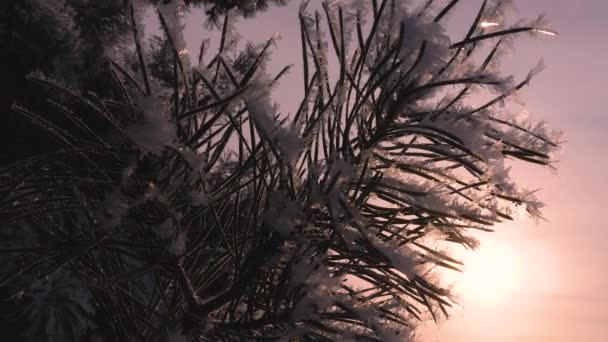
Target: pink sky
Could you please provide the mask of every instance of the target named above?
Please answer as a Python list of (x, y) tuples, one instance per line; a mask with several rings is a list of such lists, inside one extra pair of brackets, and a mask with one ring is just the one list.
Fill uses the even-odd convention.
[[(538, 168), (514, 164), (513, 176), (531, 189), (542, 188), (539, 197), (548, 205), (543, 212), (548, 221), (535, 226), (532, 222), (518, 222), (504, 226), (490, 237), (508, 245), (522, 260), (521, 286), (492, 305), (469, 303), (439, 330), (425, 333), (424, 341), (537, 341), (541, 342), (558, 341), (608, 341), (608, 233), (601, 216), (607, 205), (608, 182), (604, 175), (608, 166), (606, 149), (608, 145), (608, 116), (604, 113), (605, 83), (608, 79), (608, 40), (604, 36), (608, 31), (608, 0), (515, 0), (520, 16), (531, 17), (544, 12), (560, 35), (549, 39), (520, 40), (511, 56), (505, 60), (504, 69), (521, 77), (542, 57), (547, 67), (522, 94), (534, 118), (547, 120), (551, 127), (565, 130), (566, 148), (559, 156), (558, 175)], [(294, 63), (294, 70), (281, 84), (274, 96), (286, 112), (294, 109), (301, 94), (299, 35), (297, 20), (298, 0), (293, 0), (289, 6), (273, 9), (239, 26), (245, 39), (261, 41), (280, 31), (283, 37), (273, 56), (273, 69), (278, 70), (284, 65)], [(448, 27), (457, 32), (470, 21), (482, 0), (462, 0), (457, 12), (450, 18)], [(202, 27), (200, 15), (192, 15), (187, 26), (187, 41), (196, 52), (201, 39), (208, 35)]]

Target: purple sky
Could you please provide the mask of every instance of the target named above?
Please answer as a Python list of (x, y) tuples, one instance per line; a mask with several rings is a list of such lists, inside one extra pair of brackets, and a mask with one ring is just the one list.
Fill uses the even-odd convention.
[[(608, 47), (604, 35), (608, 30), (608, 23), (603, 16), (608, 12), (608, 2), (597, 0), (542, 0), (516, 1), (520, 15), (533, 16), (539, 13), (546, 13), (552, 25), (561, 34), (556, 38), (538, 40), (523, 40), (517, 43), (515, 51), (505, 61), (504, 69), (521, 76), (542, 56), (547, 67), (522, 94), (527, 107), (535, 118), (547, 120), (553, 128), (564, 129), (567, 142), (564, 150), (558, 156), (558, 175), (533, 167), (514, 165), (513, 174), (519, 182), (531, 188), (542, 188), (539, 196), (548, 206), (542, 211), (549, 222), (543, 222), (536, 226), (530, 222), (511, 224), (491, 237), (506, 243), (516, 251), (524, 262), (521, 288), (502, 299), (498, 305), (485, 307), (473, 304), (444, 326), (430, 341), (552, 341), (608, 341), (608, 233), (600, 213), (608, 208), (608, 182), (605, 177), (608, 164), (605, 150), (608, 146), (608, 116), (605, 112), (605, 83), (608, 79)], [(472, 9), (482, 1), (463, 0), (462, 12)], [(452, 21), (467, 20), (456, 15)]]
[[(518, 254), (522, 263), (522, 285), (493, 305), (468, 305), (437, 332), (426, 332), (425, 341), (539, 341), (544, 342), (561, 341), (608, 341), (608, 233), (600, 214), (608, 208), (606, 197), (608, 185), (604, 175), (608, 166), (606, 149), (608, 145), (608, 116), (604, 113), (605, 83), (608, 79), (608, 40), (604, 36), (608, 31), (608, 0), (515, 0), (520, 16), (533, 17), (544, 12), (560, 36), (549, 39), (530, 39), (517, 42), (514, 52), (505, 60), (504, 69), (522, 78), (542, 57), (547, 67), (522, 94), (533, 118), (547, 120), (552, 128), (565, 130), (566, 147), (558, 156), (558, 175), (538, 168), (515, 164), (512, 173), (519, 182), (532, 189), (542, 188), (539, 196), (548, 206), (542, 211), (548, 220), (536, 226), (531, 222), (513, 223), (503, 227), (490, 237), (508, 245)], [(293, 111), (301, 94), (299, 36), (297, 17), (298, 0), (293, 0), (289, 6), (274, 9), (239, 25), (244, 39), (262, 41), (278, 31), (284, 36), (274, 54), (271, 71), (292, 63), (296, 64), (293, 72), (281, 84), (274, 96), (285, 111)], [(451, 17), (448, 26), (457, 32), (471, 20), (482, 0), (462, 0), (457, 12)], [(192, 51), (197, 51), (201, 39), (210, 35), (201, 26), (202, 15), (194, 13), (188, 20), (187, 39)]]

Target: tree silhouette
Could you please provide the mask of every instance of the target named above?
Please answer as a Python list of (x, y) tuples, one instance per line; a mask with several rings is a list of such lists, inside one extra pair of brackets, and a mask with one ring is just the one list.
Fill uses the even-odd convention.
[[(281, 115), (270, 94), (290, 67), (270, 76), (266, 67), (277, 36), (259, 44), (239, 45), (231, 29), (234, 16), (253, 13), (248, 2), (201, 1), (223, 32), (216, 55), (206, 57), (206, 47), (193, 59), (182, 38), (183, 18), (192, 2), (175, 1), (117, 2), (115, 15), (126, 20), (114, 40), (104, 37), (73, 50), (101, 62), (95, 72), (83, 75), (58, 67), (46, 69), (33, 62), (11, 102), (11, 114), (40, 146), (8, 154), (0, 170), (1, 293), (4, 335), (26, 340), (89, 341), (357, 340), (398, 341), (414, 339), (416, 321), (447, 316), (454, 299), (435, 272), (442, 268), (457, 270), (463, 265), (441, 249), (452, 243), (475, 249), (478, 243), (469, 232), (486, 230), (520, 212), (539, 217), (540, 201), (508, 178), (507, 157), (550, 167), (559, 136), (545, 127), (514, 115), (503, 105), (532, 80), (536, 68), (519, 83), (499, 74), (499, 57), (506, 42), (519, 34), (550, 34), (541, 19), (503, 27), (507, 1), (484, 1), (463, 40), (452, 42), (441, 25), (458, 0), (436, 8), (431, 0), (417, 10), (397, 0), (322, 3), (322, 9), (311, 12), (304, 3), (298, 12), (304, 94), (294, 115)], [(155, 7), (164, 33), (150, 44), (141, 41), (140, 17), (144, 7)], [(473, 106), (466, 97), (485, 92), (493, 95), (485, 104)], [(61, 10), (66, 17), (83, 11), (67, 0)], [(51, 34), (45, 26), (51, 17), (30, 24), (37, 30)], [(73, 26), (53, 27), (65, 36), (74, 35)], [(38, 49), (47, 41), (25, 41)], [(121, 48), (119, 52), (107, 53), (113, 45)], [(99, 20), (98, 7), (89, 14)]]

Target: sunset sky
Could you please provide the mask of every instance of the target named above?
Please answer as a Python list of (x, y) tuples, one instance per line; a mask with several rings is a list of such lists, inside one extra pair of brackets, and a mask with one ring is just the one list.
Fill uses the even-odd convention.
[[(571, 341), (608, 341), (608, 230), (601, 215), (608, 209), (608, 183), (606, 179), (608, 138), (608, 124), (606, 84), (608, 80), (608, 19), (608, 0), (515, 0), (519, 12), (514, 17), (533, 17), (544, 12), (559, 35), (542, 39), (525, 39), (517, 41), (514, 51), (506, 58), (503, 69), (521, 78), (543, 58), (546, 68), (523, 93), (522, 97), (534, 119), (547, 120), (552, 128), (565, 130), (566, 147), (558, 156), (557, 173), (514, 162), (512, 174), (519, 183), (531, 189), (542, 188), (538, 195), (547, 205), (542, 212), (548, 221), (537, 224), (527, 221), (510, 223), (499, 227), (497, 232), (482, 236), (488, 243), (473, 255), (464, 255), (465, 260), (492, 260), (502, 267), (504, 272), (488, 267), (489, 263), (472, 262), (468, 270), (472, 277), (481, 277), (485, 274), (505, 285), (498, 293), (484, 294), (477, 288), (462, 289), (463, 305), (451, 320), (436, 328), (425, 329), (422, 341), (510, 341), (566, 342)], [(299, 29), (297, 19), (298, 0), (293, 0), (289, 6), (270, 10), (255, 19), (243, 22), (239, 27), (244, 39), (260, 41), (279, 31), (285, 39), (280, 40), (272, 59), (273, 68), (277, 70), (288, 64), (295, 64), (293, 72), (283, 81), (274, 96), (285, 112), (293, 111), (301, 94)], [(455, 40), (460, 37), (465, 26), (472, 19), (482, 0), (462, 0), (447, 26)], [(209, 37), (200, 24), (203, 16), (195, 13), (189, 18), (186, 30), (188, 43), (196, 52), (202, 38)], [(462, 277), (464, 285), (472, 282), (466, 273)]]

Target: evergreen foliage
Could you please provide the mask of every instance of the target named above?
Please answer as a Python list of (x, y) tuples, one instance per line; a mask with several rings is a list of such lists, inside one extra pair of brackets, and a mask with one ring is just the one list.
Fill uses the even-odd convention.
[[(475, 249), (474, 230), (490, 231), (494, 225), (522, 213), (540, 218), (540, 201), (510, 180), (505, 162), (509, 158), (550, 167), (560, 136), (543, 125), (510, 113), (507, 104), (532, 79), (538, 68), (518, 83), (498, 70), (502, 49), (516, 35), (550, 34), (541, 18), (507, 27), (493, 25), (505, 21), (509, 1), (484, 1), (465, 38), (452, 43), (442, 23), (459, 0), (438, 7), (432, 0), (417, 8), (399, 0), (326, 1), (317, 12), (303, 4), (298, 12), (304, 92), (298, 110), (291, 116), (281, 115), (270, 96), (290, 67), (272, 76), (266, 67), (277, 36), (259, 44), (238, 44), (231, 26), (234, 18), (282, 1), (206, 1), (112, 1), (106, 8), (93, 1), (26, 1), (12, 6), (29, 6), (34, 36), (18, 36), (9, 53), (27, 58), (15, 74), (21, 85), (8, 99), (10, 112), (1, 113), (3, 129), (28, 133), (14, 152), (4, 150), (0, 174), (0, 282), (3, 322), (0, 334), (24, 341), (227, 341), (260, 340), (335, 341), (339, 340), (406, 341), (413, 339), (418, 321), (448, 317), (454, 298), (438, 277), (437, 269), (460, 270), (461, 264), (441, 248), (452, 243)], [(194, 5), (202, 6), (223, 31), (217, 52), (211, 57), (203, 46), (199, 58), (191, 58), (182, 34), (184, 14)], [(141, 16), (146, 6), (154, 6), (164, 34), (148, 42), (141, 41)], [(485, 91), (493, 95), (487, 103), (474, 107), (466, 98)], [(61, 43), (44, 58), (40, 49), (53, 42)]]

